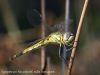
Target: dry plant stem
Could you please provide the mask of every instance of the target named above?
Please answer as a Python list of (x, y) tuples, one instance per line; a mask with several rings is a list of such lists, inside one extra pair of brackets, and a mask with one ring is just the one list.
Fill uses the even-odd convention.
[(74, 42), (72, 51), (69, 63), (68, 68), (67, 75), (71, 75), (72, 68), (73, 64), (73, 62), (75, 55), (76, 50), (77, 42), (79, 38), (80, 33), (82, 26), (83, 21), (85, 14), (88, 3), (88, 0), (85, 0), (85, 1), (81, 15), (80, 20), (78, 26), (77, 32), (76, 33), (75, 42)]
[[(70, 0), (65, 0), (65, 25), (64, 32), (69, 32), (69, 25), (70, 27), (69, 22), (69, 5), (70, 7), (69, 3), (70, 5)], [(65, 75), (65, 67), (66, 69), (65, 59), (62, 59), (61, 62), (61, 75)], [(64, 49), (63, 53), (62, 51), (63, 57), (66, 57), (66, 50)]]
[(50, 72), (50, 57), (47, 57), (47, 72), (48, 70), (47, 75), (50, 75), (49, 70)]
[[(42, 19), (41, 31), (42, 33), (41, 32), (41, 37), (44, 38), (45, 36), (45, 22), (46, 24), (45, 19), (45, 0), (41, 0), (41, 7)], [(43, 46), (41, 49), (41, 69), (42, 71), (45, 65), (45, 50)]]

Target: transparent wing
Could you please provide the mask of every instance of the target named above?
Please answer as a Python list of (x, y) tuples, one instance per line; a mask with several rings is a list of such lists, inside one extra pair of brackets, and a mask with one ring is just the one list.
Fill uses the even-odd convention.
[(51, 31), (64, 31), (66, 23), (64, 21), (57, 24), (47, 26), (49, 27)]
[(39, 12), (35, 9), (30, 9), (32, 10), (28, 10), (27, 13), (27, 17), (28, 21), (30, 24), (31, 25), (35, 27), (36, 26), (41, 24), (41, 16)]

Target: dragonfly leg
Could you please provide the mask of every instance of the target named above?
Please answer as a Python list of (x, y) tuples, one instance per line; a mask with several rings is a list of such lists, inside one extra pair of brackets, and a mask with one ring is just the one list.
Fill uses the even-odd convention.
[(66, 44), (68, 45), (64, 45), (67, 53), (69, 51), (72, 50), (72, 45), (74, 44)]
[(68, 49), (66, 49), (66, 53), (67, 52), (72, 50), (72, 47)]
[(73, 46), (73, 44), (67, 44), (67, 46)]
[(61, 45), (60, 43), (59, 52), (59, 56), (61, 59)]

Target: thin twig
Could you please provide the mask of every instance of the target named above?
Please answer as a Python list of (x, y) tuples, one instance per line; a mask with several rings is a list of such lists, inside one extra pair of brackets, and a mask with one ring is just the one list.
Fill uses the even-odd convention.
[(50, 72), (50, 65), (51, 67), (50, 62), (50, 57), (47, 57), (47, 72), (48, 70), (47, 75), (50, 75), (49, 70)]
[[(44, 38), (45, 36), (45, 22), (46, 24), (45, 19), (45, 0), (41, 0), (41, 7), (42, 19), (41, 32), (42, 30), (41, 37)], [(41, 49), (41, 69), (42, 71), (45, 65), (46, 60), (45, 59), (45, 50), (43, 46)]]
[(78, 26), (77, 32), (76, 33), (75, 42), (74, 42), (72, 51), (69, 63), (68, 68), (67, 75), (71, 75), (72, 68), (73, 64), (73, 61), (75, 57), (76, 48), (78, 39), (79, 39), (79, 37), (82, 26), (83, 21), (85, 14), (88, 3), (88, 0), (85, 0), (85, 1), (81, 15), (80, 20)]
[(70, 13), (69, 15), (70, 11), (69, 8), (70, 10), (70, 0), (66, 0), (65, 5), (65, 32), (68, 32), (69, 31), (69, 27), (70, 23), (69, 25), (69, 21)]
[[(69, 30), (69, 6), (70, 2), (71, 1), (67, 0), (65, 2), (65, 27), (64, 25), (65, 29), (64, 27), (64, 32), (68, 32)], [(65, 75), (65, 59), (62, 59), (61, 62), (61, 75)], [(65, 46), (62, 53), (64, 58), (65, 56), (66, 58), (66, 50)]]

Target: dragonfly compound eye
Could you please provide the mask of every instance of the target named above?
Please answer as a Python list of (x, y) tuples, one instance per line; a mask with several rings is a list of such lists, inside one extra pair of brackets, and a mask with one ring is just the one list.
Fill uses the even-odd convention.
[(73, 34), (69, 32), (68, 32), (64, 34), (64, 40), (68, 43), (72, 42), (74, 38)]

